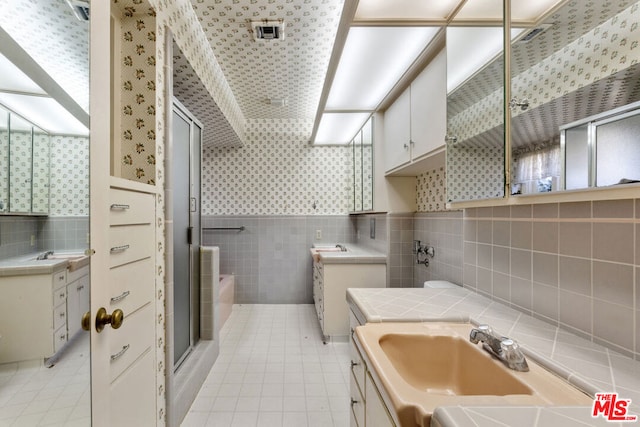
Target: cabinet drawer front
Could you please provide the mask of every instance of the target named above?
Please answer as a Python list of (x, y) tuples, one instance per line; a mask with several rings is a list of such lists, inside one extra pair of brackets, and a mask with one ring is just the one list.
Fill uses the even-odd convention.
[(66, 285), (67, 281), (67, 270), (65, 269), (53, 273), (52, 278), (52, 285), (54, 290)]
[(138, 311), (130, 315), (125, 314), (122, 326), (116, 330), (109, 328), (110, 339), (111, 373), (111, 382), (115, 379), (141, 355), (153, 345), (153, 334), (148, 332), (154, 329), (152, 304), (148, 304)]
[(350, 348), (351, 370), (354, 378), (361, 393), (365, 396), (365, 385), (366, 367), (364, 362), (353, 340), (351, 340), (350, 344)]
[(138, 360), (119, 378), (110, 385), (111, 405), (111, 414), (110, 425), (117, 426), (148, 426), (155, 425), (155, 410), (156, 400), (155, 375), (153, 351), (149, 350), (145, 355)]
[(53, 329), (56, 330), (61, 327), (65, 325), (65, 332), (66, 330), (66, 317), (67, 315), (66, 304), (62, 304), (54, 309), (53, 314)]
[(154, 296), (155, 277), (154, 270), (154, 264), (152, 258), (147, 258), (142, 260), (110, 269), (109, 274), (110, 306), (109, 311), (111, 312), (116, 309), (121, 309), (125, 314), (132, 313), (153, 300)]
[(54, 354), (55, 353), (57, 352), (66, 344), (67, 340), (67, 331), (65, 326), (62, 326), (54, 332), (53, 339)]
[(351, 375), (350, 384), (350, 401), (351, 411), (354, 417), (356, 422), (359, 427), (364, 427), (365, 417), (365, 402), (360, 392), (356, 383), (353, 375)]
[(65, 304), (67, 297), (67, 290), (66, 286), (54, 290), (53, 292), (53, 296), (52, 307), (56, 307), (61, 304)]
[(111, 227), (109, 231), (110, 237), (110, 266), (111, 268), (152, 256), (155, 242), (154, 230), (151, 225), (134, 225), (132, 226), (125, 226)]
[(109, 216), (109, 221), (110, 225), (147, 224), (154, 222), (155, 216), (154, 196), (151, 194), (147, 194), (117, 189), (110, 189), (109, 194), (110, 211)]
[(71, 283), (79, 279), (80, 278), (89, 274), (89, 266), (86, 266), (74, 271), (67, 271), (67, 283)]

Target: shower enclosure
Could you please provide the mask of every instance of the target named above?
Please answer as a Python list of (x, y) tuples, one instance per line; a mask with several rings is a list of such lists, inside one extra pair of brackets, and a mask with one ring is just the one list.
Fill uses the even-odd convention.
[(202, 125), (180, 102), (174, 99), (172, 131), (173, 143), (172, 159), (173, 221), (173, 236), (174, 284), (173, 299), (174, 370), (178, 368), (187, 357), (199, 339), (199, 300), (200, 279), (199, 275), (200, 219), (200, 185)]

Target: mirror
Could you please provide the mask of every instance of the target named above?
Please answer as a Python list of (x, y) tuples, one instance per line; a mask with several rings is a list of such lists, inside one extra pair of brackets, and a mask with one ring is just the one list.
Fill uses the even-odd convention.
[(352, 165), (352, 184), (353, 194), (351, 202), (351, 212), (361, 212), (373, 210), (373, 117), (371, 117), (353, 139), (351, 143), (353, 164)]
[[(631, 142), (622, 146), (622, 140), (637, 127), (637, 120), (615, 120), (612, 111), (640, 100), (640, 67), (638, 63), (637, 36), (633, 34), (639, 13), (636, 1), (622, 0), (603, 2), (582, 2), (574, 0), (563, 2), (556, 11), (527, 27), (511, 45), (511, 62), (512, 96), (510, 108), (511, 117), (512, 177), (511, 194), (526, 194), (611, 185), (640, 179), (633, 171), (637, 170), (637, 160), (640, 155), (640, 146)], [(594, 123), (610, 118), (616, 122), (596, 128)], [(513, 6), (526, 0), (512, 0)], [(627, 172), (621, 172), (626, 164)]]
[(2, 206), (0, 211), (13, 214), (38, 214), (45, 215), (49, 214), (50, 146), (50, 135), (23, 118), (4, 109), (0, 109), (2, 113), (1, 117), (5, 119), (6, 146), (2, 145), (4, 153), (2, 163), (6, 166), (5, 175), (0, 175), (5, 180), (0, 187), (0, 202)]
[(457, 202), (504, 197), (504, 123), (503, 30), (501, 24), (474, 26), (470, 24), (456, 27), (455, 23), (447, 27), (446, 33), (447, 71), (447, 154), (446, 158), (447, 182), (447, 202)]
[[(89, 152), (88, 123), (88, 22), (78, 20), (65, 0), (55, 0), (44, 5), (39, 2), (18, 2), (0, 12), (0, 104), (7, 109), (0, 108), (0, 210), (4, 215), (0, 215), (0, 261), (23, 260), (50, 250), (55, 252), (83, 252), (88, 246), (89, 216)], [(0, 362), (0, 410), (4, 415), (0, 425), (33, 425), (48, 422), (64, 425), (90, 425), (90, 358), (89, 335), (78, 329), (78, 317), (89, 301), (89, 275), (79, 276), (79, 269), (67, 274), (66, 289), (61, 281), (56, 283), (56, 296), (65, 295), (57, 300), (46, 294), (47, 307), (58, 316), (44, 321), (25, 321), (20, 325), (46, 332), (46, 339), (29, 335), (25, 345), (47, 342), (55, 356), (45, 361), (41, 356), (7, 359)], [(3, 270), (0, 279), (0, 301), (8, 301), (14, 310), (26, 312), (34, 320), (38, 314), (31, 306), (44, 299), (37, 289), (20, 298), (6, 291), (18, 283), (28, 286), (45, 283), (41, 290), (52, 292), (52, 274), (7, 275)], [(8, 322), (0, 322), (0, 353), (9, 347), (9, 338), (19, 328), (14, 324), (8, 332)], [(81, 125), (70, 130), (62, 127), (71, 116)]]
[(8, 176), (9, 168), (9, 133), (8, 124), (9, 116), (7, 111), (1, 108), (0, 109), (0, 213), (5, 213), (8, 208), (8, 192), (9, 174)]

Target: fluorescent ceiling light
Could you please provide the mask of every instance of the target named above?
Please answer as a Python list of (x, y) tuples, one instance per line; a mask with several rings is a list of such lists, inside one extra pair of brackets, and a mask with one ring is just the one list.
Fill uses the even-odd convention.
[(459, 0), (418, 1), (414, 0), (359, 0), (358, 7), (354, 19), (355, 21), (364, 20), (444, 20), (451, 14), (453, 10), (458, 4)]
[[(467, 0), (463, 7), (454, 17), (453, 22), (462, 21), (503, 20), (503, 0)], [(533, 1), (529, 0), (525, 1), (511, 1), (511, 21), (536, 23), (546, 12), (565, 0), (537, 0)]]
[[(447, 70), (447, 93), (450, 93), (471, 77), (503, 52), (503, 27), (448, 27), (446, 36)], [(519, 28), (511, 29), (511, 39), (515, 38), (525, 30)]]
[(88, 129), (63, 107), (53, 99), (48, 97), (17, 95), (19, 94), (0, 93), (0, 103), (21, 116), (26, 118), (42, 129), (52, 134), (89, 135)]
[(339, 63), (324, 110), (375, 110), (384, 98), (437, 33), (439, 27), (351, 27)]
[(316, 145), (345, 145), (351, 142), (357, 133), (362, 127), (370, 116), (370, 113), (329, 113), (325, 112), (322, 116), (319, 124), (314, 143)]
[(47, 95), (45, 91), (3, 55), (0, 54), (0, 76), (3, 76), (0, 80), (0, 90), (7, 90), (23, 92), (43, 95)]

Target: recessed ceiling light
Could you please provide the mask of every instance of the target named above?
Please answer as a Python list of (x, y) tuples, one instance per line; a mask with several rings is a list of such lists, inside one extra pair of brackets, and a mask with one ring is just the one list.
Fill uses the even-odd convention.
[(314, 142), (315, 145), (345, 145), (351, 142), (354, 137), (371, 115), (370, 113), (328, 113), (324, 112), (322, 116), (319, 124), (317, 133)]

